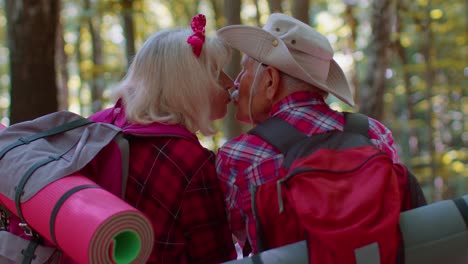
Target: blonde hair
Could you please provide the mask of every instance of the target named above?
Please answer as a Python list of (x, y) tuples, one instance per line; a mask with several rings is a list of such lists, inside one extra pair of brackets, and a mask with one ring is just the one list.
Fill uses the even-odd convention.
[(168, 124), (179, 124), (184, 126), (192, 132), (200, 131), (204, 135), (209, 135), (215, 132), (210, 119), (212, 102), (211, 97), (217, 89), (223, 89), (217, 81), (222, 68), (227, 64), (231, 54), (231, 49), (218, 39), (214, 37), (207, 37), (199, 58), (192, 52), (192, 46), (187, 43), (187, 39), (193, 32), (188, 29), (171, 29), (158, 32), (151, 36), (137, 53), (126, 75), (115, 91), (114, 97), (123, 98), (127, 119), (133, 123), (148, 124), (154, 122), (160, 122)]

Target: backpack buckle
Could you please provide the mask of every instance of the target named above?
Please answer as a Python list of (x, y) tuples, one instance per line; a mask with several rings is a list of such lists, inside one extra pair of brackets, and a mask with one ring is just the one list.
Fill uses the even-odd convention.
[(283, 213), (284, 209), (284, 206), (282, 194), (282, 185), (286, 180), (288, 178), (285, 178), (278, 180), (276, 183), (278, 197), (279, 214)]
[(33, 231), (32, 230), (28, 225), (27, 223), (22, 222), (21, 221), (18, 225), (22, 228), (25, 234), (31, 237), (35, 236), (34, 235)]

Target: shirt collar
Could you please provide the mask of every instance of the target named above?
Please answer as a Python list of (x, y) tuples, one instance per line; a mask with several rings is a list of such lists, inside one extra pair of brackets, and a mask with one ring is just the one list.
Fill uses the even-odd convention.
[(294, 108), (305, 106), (320, 105), (326, 105), (324, 98), (319, 94), (315, 92), (307, 91), (299, 91), (291, 94), (283, 98), (274, 105), (273, 106), (270, 112), (270, 116), (274, 116), (284, 111), (289, 109)]

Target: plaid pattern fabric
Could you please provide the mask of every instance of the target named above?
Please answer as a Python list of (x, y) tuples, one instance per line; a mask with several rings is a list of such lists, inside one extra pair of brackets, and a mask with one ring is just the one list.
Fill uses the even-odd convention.
[(148, 263), (218, 263), (236, 258), (236, 254), (231, 233), (228, 226), (221, 190), (216, 177), (214, 153), (204, 148), (197, 142), (176, 138), (152, 137), (130, 137), (130, 164), (126, 195), (127, 202), (147, 215), (151, 221), (154, 229), (155, 243), (152, 255)]
[[(257, 136), (247, 134), (243, 134), (225, 143), (219, 150), (216, 163), (218, 175), (223, 190), (231, 228), (240, 241), (245, 235), (249, 240), (254, 252), (256, 252), (256, 229), (251, 206), (251, 198), (249, 190), (250, 185), (259, 185), (273, 178), (277, 178), (283, 159), (283, 155)], [(311, 135), (337, 130), (342, 131), (344, 123), (344, 115), (331, 109), (320, 96), (310, 92), (301, 91), (292, 94), (275, 104), (269, 116), (277, 116), (287, 121), (306, 134)], [(386, 152), (393, 158), (394, 162), (398, 162), (397, 152), (393, 146), (393, 139), (391, 131), (374, 119), (369, 119), (369, 134), (372, 141), (379, 149)]]

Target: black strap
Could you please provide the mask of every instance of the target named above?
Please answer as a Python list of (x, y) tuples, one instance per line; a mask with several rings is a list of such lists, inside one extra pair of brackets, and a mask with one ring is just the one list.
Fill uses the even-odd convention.
[(33, 238), (28, 244), (27, 248), (22, 250), (21, 252), (24, 256), (23, 261), (22, 259), (22, 264), (29, 264), (36, 258), (35, 251), (38, 246), (40, 242), (40, 238), (37, 236), (33, 236)]
[(21, 210), (21, 196), (22, 196), (24, 192), (24, 188), (27, 182), (35, 171), (39, 168), (53, 161), (60, 159), (62, 157), (59, 155), (55, 156), (50, 156), (47, 158), (34, 164), (23, 176), (20, 181), (18, 185), (15, 189), (15, 203), (17, 212), (19, 217), (23, 223), (26, 223)]
[(57, 243), (55, 233), (55, 223), (57, 214), (59, 211), (64, 202), (72, 195), (77, 192), (84, 189), (93, 188), (102, 188), (99, 186), (94, 184), (91, 184), (87, 185), (83, 185), (75, 187), (69, 190), (62, 195), (55, 205), (51, 214), (49, 225), (51, 238), (53, 243), (57, 246)]
[(467, 230), (468, 228), (468, 205), (464, 198), (462, 197), (458, 197), (460, 198), (453, 199), (453, 201), (457, 207), (465, 223)]
[[(307, 138), (307, 136), (292, 125), (286, 121), (278, 117), (271, 117), (250, 130), (248, 133), (253, 135), (257, 135), (281, 152), (281, 153), (286, 154), (291, 147)], [(369, 125), (367, 116), (357, 113), (344, 112), (345, 119), (344, 132), (355, 133), (363, 135), (367, 138), (369, 138), (368, 131)], [(323, 141), (324, 137), (324, 134), (317, 134), (308, 138), (316, 138), (317, 141)]]
[(54, 135), (74, 129), (78, 127), (92, 123), (93, 121), (86, 119), (82, 118), (84, 119), (80, 119), (66, 123), (64, 124), (42, 132), (34, 134), (28, 137), (24, 138), (20, 138), (0, 151), (0, 159), (2, 159), (6, 153), (15, 148), (22, 145), (27, 144), (38, 139)]
[(425, 197), (421, 187), (415, 175), (405, 166), (406, 171), (407, 169), (408, 180), (407, 184), (409, 188), (410, 197), (409, 195), (410, 202), (410, 206), (412, 206), (408, 209), (412, 209), (427, 205), (427, 201)]
[[(251, 203), (252, 213), (254, 217), (256, 224), (256, 234), (257, 242), (256, 240), (257, 247), (257, 251), (260, 252), (264, 251), (268, 249), (265, 238), (264, 232), (258, 213), (258, 208), (256, 203), (256, 199), (257, 195), (256, 196), (258, 186), (254, 185), (251, 185), (250, 189), (251, 199)], [(246, 242), (244, 247), (243, 250), (244, 257), (248, 256), (252, 250), (250, 243), (248, 239), (246, 239)]]
[(286, 154), (289, 149), (294, 145), (303, 140), (307, 138), (307, 136), (286, 121), (280, 118), (276, 117), (271, 117), (253, 128), (247, 133), (258, 136), (274, 147), (282, 153)]
[(369, 132), (368, 134), (369, 126), (368, 117), (362, 114), (358, 113), (344, 112), (345, 120), (344, 129), (343, 127), (344, 132), (354, 133), (363, 135), (367, 138), (369, 138)]

